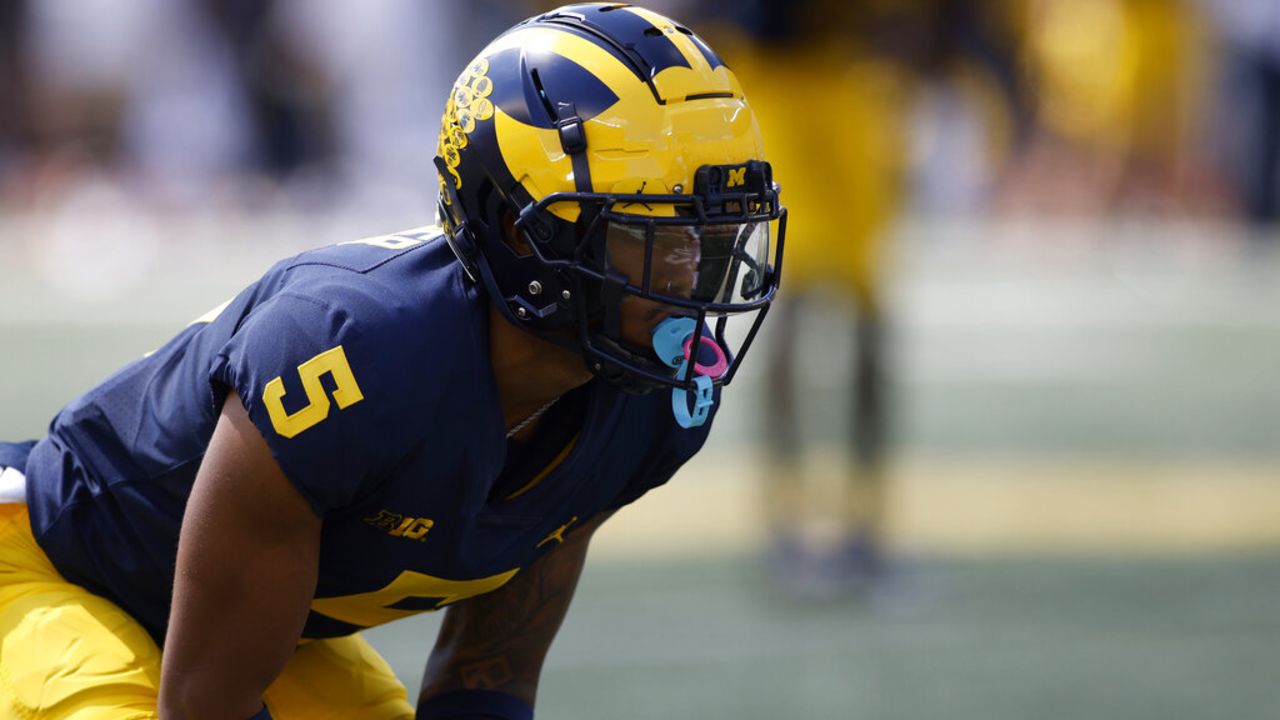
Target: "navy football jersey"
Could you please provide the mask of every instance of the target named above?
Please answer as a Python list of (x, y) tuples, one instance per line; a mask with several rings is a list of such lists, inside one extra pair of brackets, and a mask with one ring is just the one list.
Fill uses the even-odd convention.
[(185, 329), (159, 350), (134, 362), (63, 409), (27, 459), (28, 499), (34, 534), (63, 576), (119, 603), (160, 640), (167, 624), (178, 537), (184, 508), (224, 398), (234, 388), (282, 469), (323, 520), (318, 583), (305, 637), (342, 635), (497, 589), (595, 514), (627, 504), (670, 477), (704, 443), (709, 427), (681, 430), (672, 417), (669, 392), (631, 397), (595, 380), (568, 395), (548, 412), (528, 448), (508, 441), (489, 361), (487, 299), (469, 282), (436, 228), (423, 229), (318, 249), (281, 262), (230, 302)]

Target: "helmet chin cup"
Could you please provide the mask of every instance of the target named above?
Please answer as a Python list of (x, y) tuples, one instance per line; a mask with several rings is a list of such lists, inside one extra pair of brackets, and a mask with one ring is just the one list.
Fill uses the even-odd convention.
[(609, 338), (602, 335), (596, 335), (591, 338), (591, 348), (587, 360), (589, 370), (597, 377), (614, 387), (629, 394), (644, 395), (667, 385), (634, 372), (633, 367), (655, 375), (670, 375), (670, 370), (651, 359), (629, 349)]

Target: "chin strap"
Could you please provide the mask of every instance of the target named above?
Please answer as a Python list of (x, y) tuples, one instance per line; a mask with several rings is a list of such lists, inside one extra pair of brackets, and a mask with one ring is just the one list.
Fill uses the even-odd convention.
[[(691, 409), (688, 390), (676, 387), (672, 391), (672, 411), (678, 424), (685, 429), (704, 425), (715, 402), (712, 378), (722, 376), (729, 365), (724, 351), (714, 339), (705, 335), (699, 339), (699, 348), (696, 356), (692, 351), (696, 323), (690, 318), (667, 318), (654, 329), (652, 342), (655, 353), (664, 364), (676, 369), (677, 378), (686, 378), (689, 372), (689, 364), (692, 356), (694, 379), (694, 395)], [(711, 352), (714, 362), (710, 365), (700, 364), (704, 349)]]

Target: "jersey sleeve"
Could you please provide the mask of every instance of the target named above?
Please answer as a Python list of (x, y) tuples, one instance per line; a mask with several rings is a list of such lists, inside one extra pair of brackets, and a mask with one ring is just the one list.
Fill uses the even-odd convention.
[(247, 316), (216, 357), (209, 379), (216, 389), (235, 390), (286, 475), (319, 515), (351, 503), (359, 495), (361, 487), (394, 460), (393, 429), (397, 395), (388, 386), (391, 370), (379, 366), (379, 309), (352, 302), (285, 293), (272, 297)]

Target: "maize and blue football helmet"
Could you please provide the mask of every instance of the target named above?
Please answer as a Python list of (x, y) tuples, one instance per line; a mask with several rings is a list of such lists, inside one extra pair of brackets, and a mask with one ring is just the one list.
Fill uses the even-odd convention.
[[(579, 350), (594, 374), (632, 393), (664, 387), (693, 389), (699, 372), (719, 386), (730, 382), (777, 292), (786, 219), (753, 113), (734, 74), (705, 42), (677, 22), (639, 7), (616, 3), (569, 5), (522, 22), (494, 40), (467, 67), (453, 87), (441, 125), (436, 161), (441, 187), (438, 213), (450, 244), (472, 281), (479, 283), (508, 320), (549, 341)], [(658, 357), (648, 334), (673, 317), (692, 329), (684, 343), (685, 360)], [(745, 328), (735, 350), (725, 332), (731, 317)]]

